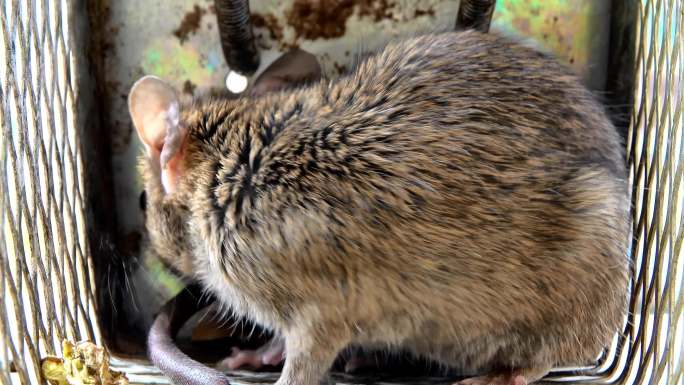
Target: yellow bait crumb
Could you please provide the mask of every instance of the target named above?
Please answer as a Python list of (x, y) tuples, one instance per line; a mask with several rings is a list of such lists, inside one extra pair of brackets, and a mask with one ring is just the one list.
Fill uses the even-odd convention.
[(129, 385), (127, 377), (122, 373), (110, 370), (109, 365), (109, 355), (105, 350), (88, 341), (79, 342), (74, 344), (68, 341), (64, 340), (62, 344), (63, 350), (63, 358), (53, 357), (47, 357), (41, 361), (42, 376), (52, 385)]

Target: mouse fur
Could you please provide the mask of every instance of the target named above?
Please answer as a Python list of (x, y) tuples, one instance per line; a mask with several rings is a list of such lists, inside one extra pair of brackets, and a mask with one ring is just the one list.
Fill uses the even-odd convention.
[[(343, 77), (257, 97), (238, 98), (202, 97), (179, 107), (177, 126), (182, 132), (174, 165), (173, 190), (166, 191), (160, 175), (166, 168), (154, 155), (155, 141), (141, 159), (140, 169), (145, 181), (149, 245), (179, 271), (200, 281), (220, 299), (225, 307), (268, 328), (285, 340), (286, 362), (278, 384), (318, 384), (339, 352), (351, 345), (391, 350), (403, 349), (474, 376), (511, 372), (531, 383), (556, 366), (591, 364), (621, 326), (626, 309), (628, 274), (629, 196), (622, 142), (601, 105), (571, 71), (551, 57), (497, 35), (468, 31), (425, 35), (391, 43)], [(488, 376), (480, 383), (507, 383), (513, 377)]]

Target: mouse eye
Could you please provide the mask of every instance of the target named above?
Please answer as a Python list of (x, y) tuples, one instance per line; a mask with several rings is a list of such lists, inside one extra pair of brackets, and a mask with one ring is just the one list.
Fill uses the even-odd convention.
[(139, 198), (139, 203), (140, 209), (144, 212), (146, 209), (147, 200), (146, 199), (146, 192), (144, 191), (142, 191)]

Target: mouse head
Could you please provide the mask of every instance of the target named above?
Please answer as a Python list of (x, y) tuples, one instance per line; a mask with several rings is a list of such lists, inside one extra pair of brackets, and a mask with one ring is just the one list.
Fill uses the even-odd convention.
[(128, 100), (129, 111), (134, 125), (146, 151), (140, 161), (140, 171), (144, 180), (145, 196), (145, 222), (151, 247), (164, 262), (185, 276), (191, 276), (193, 270), (191, 252), (188, 244), (185, 223), (188, 217), (187, 195), (180, 186), (185, 170), (184, 161), (187, 150), (188, 130), (181, 120), (180, 111), (181, 107), (176, 91), (161, 79), (151, 76), (146, 76), (136, 82), (131, 89)]
[[(145, 221), (149, 240), (154, 252), (167, 264), (186, 277), (192, 277), (194, 272), (193, 260), (187, 228), (190, 215), (189, 203), (191, 199), (192, 180), (189, 176), (193, 157), (191, 153), (199, 156), (190, 143), (189, 127), (193, 126), (182, 118), (193, 114), (183, 114), (177, 92), (168, 84), (155, 76), (145, 76), (134, 84), (129, 94), (128, 105), (131, 118), (146, 151), (140, 161), (140, 171), (144, 181), (145, 195)], [(307, 52), (298, 49), (285, 54), (265, 69), (253, 85), (249, 96), (258, 97), (264, 94), (302, 85), (320, 79), (321, 69), (315, 57)]]

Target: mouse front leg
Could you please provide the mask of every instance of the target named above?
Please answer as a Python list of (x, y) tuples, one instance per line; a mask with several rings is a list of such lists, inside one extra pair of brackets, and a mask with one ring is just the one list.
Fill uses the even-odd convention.
[(285, 364), (280, 377), (275, 385), (318, 385), (332, 366), (339, 352), (349, 345), (350, 340), (344, 329), (327, 326), (323, 328), (296, 330), (285, 335)]

